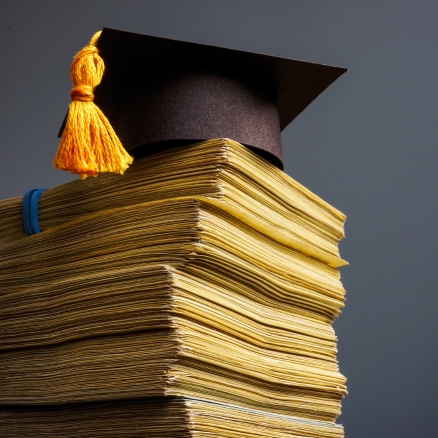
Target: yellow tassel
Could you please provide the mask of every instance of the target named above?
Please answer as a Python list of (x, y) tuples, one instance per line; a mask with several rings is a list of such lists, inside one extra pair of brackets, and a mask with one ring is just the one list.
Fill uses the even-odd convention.
[(69, 106), (66, 122), (57, 152), (53, 162), (54, 167), (63, 170), (67, 170), (75, 174), (79, 174), (80, 178), (84, 179), (88, 176), (95, 176), (102, 172), (110, 172), (123, 174), (134, 159), (126, 152), (109, 122), (103, 113), (93, 102), (94, 97), (93, 90), (101, 81), (104, 71), (104, 63), (95, 45), (101, 33), (99, 30), (92, 38), (89, 44), (76, 54), (70, 69), (70, 75), (74, 87), (70, 93), (72, 101)]

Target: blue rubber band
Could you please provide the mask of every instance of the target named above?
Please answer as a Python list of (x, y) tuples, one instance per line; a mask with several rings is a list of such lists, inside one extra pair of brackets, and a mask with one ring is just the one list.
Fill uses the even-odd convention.
[(35, 193), (37, 189), (33, 189), (28, 191), (24, 194), (22, 201), (22, 217), (23, 227), (27, 235), (31, 235), (34, 234), (31, 227), (30, 222), (30, 204), (33, 193)]
[(32, 230), (34, 234), (39, 233), (40, 231), (38, 220), (38, 205), (41, 194), (47, 189), (41, 188), (37, 190), (32, 194), (30, 205), (30, 225)]
[(23, 195), (22, 206), (22, 214), (23, 226), (26, 233), (28, 235), (39, 233), (40, 231), (38, 220), (38, 205), (39, 199), (41, 195), (46, 189), (40, 188), (42, 189), (34, 189), (30, 190)]

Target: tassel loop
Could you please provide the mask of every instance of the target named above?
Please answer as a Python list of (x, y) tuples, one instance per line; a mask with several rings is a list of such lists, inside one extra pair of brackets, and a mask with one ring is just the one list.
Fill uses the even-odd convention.
[(71, 101), (64, 129), (56, 156), (53, 161), (54, 167), (77, 174), (83, 179), (89, 176), (96, 176), (102, 172), (110, 172), (123, 174), (134, 159), (126, 152), (111, 125), (103, 113), (94, 103), (94, 88), (101, 83), (105, 68), (104, 63), (95, 45), (101, 33), (99, 30), (92, 38), (89, 44), (76, 54), (70, 69), (70, 74), (73, 85), (70, 95)]

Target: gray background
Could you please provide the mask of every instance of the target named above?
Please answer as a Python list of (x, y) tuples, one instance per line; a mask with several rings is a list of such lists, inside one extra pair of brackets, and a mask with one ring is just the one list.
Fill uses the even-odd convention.
[(437, 437), (435, 418), (438, 405), (437, 364), (438, 305), (436, 255), (437, 182), (436, 178), (438, 93), (438, 1), (322, 1), (269, 0), (199, 1), (170, 0), (148, 1), (15, 1), (0, 1), (0, 198), (20, 196), (29, 188), (50, 187), (73, 179), (70, 175), (52, 169), (51, 162), (57, 147), (57, 133), (69, 103), (70, 82), (68, 72), (72, 57), (102, 26), (347, 67), (351, 70), (334, 84), (288, 127), (283, 134), (286, 170), (291, 176), (347, 214), (347, 238), (341, 244), (342, 254), (351, 264), (342, 270), (343, 281), (348, 293), (346, 307), (335, 326), (339, 339), (339, 358), (341, 370), (348, 378), (349, 395), (343, 400), (343, 414), (339, 420), (345, 427), (347, 437)]

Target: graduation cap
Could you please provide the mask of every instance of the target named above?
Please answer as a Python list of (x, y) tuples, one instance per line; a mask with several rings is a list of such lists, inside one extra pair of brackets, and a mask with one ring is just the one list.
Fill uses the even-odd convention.
[(213, 138), (230, 138), (249, 147), (279, 168), (283, 168), (281, 133), (316, 97), (347, 70), (342, 68), (206, 45), (144, 35), (105, 28), (93, 37), (89, 45), (77, 54), (70, 69), (74, 87), (71, 93), (72, 102), (61, 130), (61, 143), (54, 161), (54, 166), (85, 176), (107, 171), (122, 173), (136, 157), (173, 147)]

